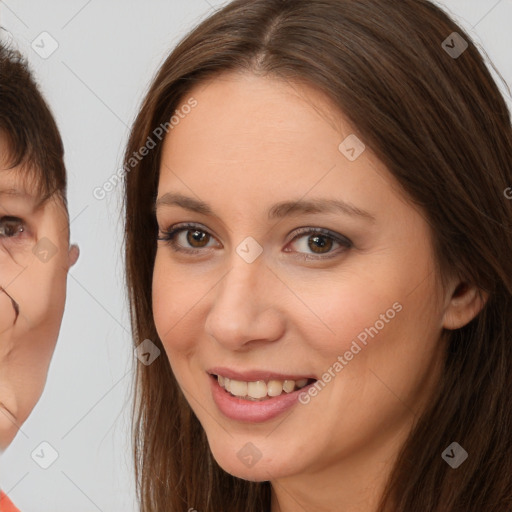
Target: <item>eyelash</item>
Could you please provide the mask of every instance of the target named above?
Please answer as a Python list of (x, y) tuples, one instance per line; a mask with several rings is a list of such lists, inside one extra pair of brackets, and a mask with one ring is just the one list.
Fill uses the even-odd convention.
[[(348, 238), (323, 228), (298, 228), (294, 237), (287, 243), (290, 243), (307, 235), (321, 235), (341, 245), (345, 249), (341, 251), (332, 251), (324, 255), (308, 253), (299, 253), (307, 259), (314, 260), (323, 260), (332, 258), (337, 256), (341, 253), (354, 246)], [(178, 234), (184, 231), (199, 231), (213, 237), (211, 233), (200, 225), (187, 223), (170, 227), (167, 231), (163, 231), (157, 239), (164, 242), (171, 247), (174, 251), (192, 255), (196, 255), (206, 249), (192, 249), (179, 246), (175, 239)]]

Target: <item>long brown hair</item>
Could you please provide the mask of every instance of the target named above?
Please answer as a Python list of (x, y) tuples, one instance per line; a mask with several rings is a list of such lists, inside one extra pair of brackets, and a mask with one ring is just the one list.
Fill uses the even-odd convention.
[[(156, 249), (157, 227), (153, 208), (158, 186), (161, 142), (137, 163), (130, 159), (173, 114), (193, 86), (226, 71), (239, 70), (305, 83), (324, 91), (356, 128), (358, 137), (379, 157), (414, 202), (422, 209), (432, 229), (435, 253), (441, 276), (455, 275), (489, 294), (485, 307), (468, 325), (445, 333), (447, 344), (444, 371), (429, 405), (414, 426), (393, 470), (380, 509), (398, 512), (498, 512), (512, 509), (512, 203), (504, 193), (512, 184), (512, 136), (510, 112), (480, 53), (468, 34), (435, 5), (425, 0), (235, 0), (202, 22), (172, 51), (155, 76), (134, 124), (125, 154), (126, 267), (134, 343), (149, 338), (164, 352), (155, 328), (151, 299), (152, 275)], [(150, 366), (138, 365), (134, 409), (134, 457), (142, 512), (175, 512), (192, 508), (202, 512), (267, 512), (270, 508), (270, 482), (253, 483), (226, 474), (213, 459), (204, 432), (176, 382), (166, 357), (160, 357)], [(440, 455), (455, 440), (470, 454), (463, 466), (454, 471)], [(460, 55), (449, 49), (465, 49), (455, 32), (469, 45)]]

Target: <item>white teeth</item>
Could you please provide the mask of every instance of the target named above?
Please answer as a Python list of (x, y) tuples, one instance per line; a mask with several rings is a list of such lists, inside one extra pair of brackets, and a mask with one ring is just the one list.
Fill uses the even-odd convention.
[(291, 380), (285, 380), (283, 384), (283, 390), (287, 393), (289, 393), (293, 391), (295, 387), (295, 381)]
[(271, 380), (267, 383), (263, 381), (244, 382), (231, 379), (218, 375), (217, 377), (219, 385), (235, 396), (249, 400), (260, 400), (281, 395), (283, 392), (290, 393), (307, 385), (309, 379), (289, 380), (280, 381), (278, 380)]
[[(229, 390), (233, 395), (240, 396), (245, 396), (248, 394), (251, 396), (253, 396), (251, 393), (248, 393), (248, 384), (247, 382), (243, 382), (234, 380), (230, 380), (230, 390)], [(253, 397), (256, 398), (260, 398), (255, 396)]]
[(282, 393), (283, 389), (283, 383), (280, 381), (274, 380), (270, 380), (267, 386), (267, 392), (270, 397), (273, 397), (278, 396)]
[[(259, 399), (264, 398), (267, 394), (267, 384), (263, 381), (258, 381), (254, 382), (249, 382), (247, 385), (247, 395), (253, 398)], [(236, 395), (239, 396), (246, 396), (244, 395)], [(237, 394), (232, 392), (232, 394)]]

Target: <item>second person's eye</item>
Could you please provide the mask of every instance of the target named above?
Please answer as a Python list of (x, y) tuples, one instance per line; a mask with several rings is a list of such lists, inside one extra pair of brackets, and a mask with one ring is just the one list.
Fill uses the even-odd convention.
[(21, 236), (25, 232), (26, 228), (24, 221), (22, 219), (15, 217), (5, 216), (0, 218), (0, 238), (13, 238)]

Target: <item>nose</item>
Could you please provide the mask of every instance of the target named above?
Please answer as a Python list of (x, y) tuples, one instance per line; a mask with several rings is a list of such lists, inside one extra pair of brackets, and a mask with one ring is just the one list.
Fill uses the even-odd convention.
[[(233, 264), (231, 268), (215, 288), (211, 296), (211, 306), (206, 317), (205, 326), (206, 334), (210, 335), (220, 344), (233, 351), (248, 350), (256, 344), (269, 343), (275, 341), (283, 336), (286, 319), (286, 313), (282, 308), (286, 301), (281, 296), (284, 292), (283, 285), (267, 267), (262, 257), (252, 263), (248, 263), (240, 259)], [(235, 253), (234, 258), (239, 258)]]

